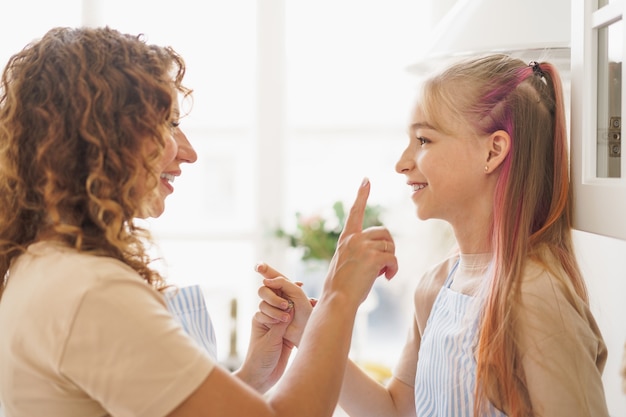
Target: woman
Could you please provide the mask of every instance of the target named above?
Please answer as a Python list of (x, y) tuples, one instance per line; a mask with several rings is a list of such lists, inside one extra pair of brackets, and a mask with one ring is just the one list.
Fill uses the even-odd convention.
[[(110, 28), (55, 28), (11, 57), (2, 75), (0, 95), (0, 278), (0, 400), (8, 416), (185, 416), (190, 415), (331, 416), (343, 376), (335, 371), (345, 365), (356, 310), (382, 269), (393, 277), (397, 268), (394, 254), (386, 250), (389, 232), (381, 228), (360, 230), (370, 185), (368, 181), (362, 182), (323, 292), (289, 372), (271, 396), (265, 397), (221, 367), (187, 335), (167, 310), (162, 291), (168, 286), (162, 276), (151, 267), (146, 247), (151, 242), (149, 232), (135, 222), (136, 218), (160, 215), (182, 161), (190, 162), (197, 156), (186, 147), (178, 129), (177, 97), (191, 94), (181, 83), (186, 69), (183, 60), (173, 49), (146, 44), (141, 37), (123, 34)], [(287, 323), (271, 327), (260, 324), (253, 329), (253, 337), (265, 350), (266, 367), (247, 377), (253, 381), (275, 380), (282, 371), (290, 347), (282, 342)]]

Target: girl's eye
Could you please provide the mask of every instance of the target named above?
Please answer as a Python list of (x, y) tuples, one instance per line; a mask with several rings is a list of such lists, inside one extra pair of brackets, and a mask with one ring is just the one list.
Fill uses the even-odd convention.
[(177, 119), (176, 121), (171, 121), (171, 127), (174, 129), (179, 127), (180, 123)]
[(422, 137), (417, 137), (418, 142), (419, 140), (420, 146), (422, 146), (429, 142), (428, 141), (426, 138)]

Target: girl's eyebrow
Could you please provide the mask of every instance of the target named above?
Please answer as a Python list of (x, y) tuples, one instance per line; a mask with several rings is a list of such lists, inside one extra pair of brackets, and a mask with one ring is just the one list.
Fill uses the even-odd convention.
[(414, 122), (408, 127), (407, 132), (409, 135), (413, 134), (416, 130), (421, 129), (425, 129), (436, 130), (433, 126), (426, 122)]
[(412, 130), (421, 129), (430, 129), (434, 130), (435, 129), (433, 126), (426, 122), (416, 122), (412, 124), (411, 124), (409, 128)]

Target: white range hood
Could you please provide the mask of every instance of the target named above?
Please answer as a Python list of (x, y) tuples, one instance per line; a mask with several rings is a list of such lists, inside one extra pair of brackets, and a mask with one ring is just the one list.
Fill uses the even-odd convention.
[(556, 64), (564, 77), (568, 75), (570, 64), (571, 12), (570, 0), (458, 0), (435, 27), (424, 55), (419, 58), (417, 62), (409, 67), (410, 72), (420, 73), (431, 69), (450, 59), (491, 52), (502, 52), (517, 56), (525, 60), (547, 60)]

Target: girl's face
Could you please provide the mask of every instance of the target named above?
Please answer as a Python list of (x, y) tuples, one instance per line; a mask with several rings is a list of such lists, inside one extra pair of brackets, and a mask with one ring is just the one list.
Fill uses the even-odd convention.
[(438, 218), (447, 221), (454, 226), (471, 220), (473, 215), (489, 213), (491, 202), (485, 189), (485, 167), (489, 154), (481, 144), (481, 138), (477, 138), (469, 128), (454, 120), (441, 120), (446, 126), (453, 126), (454, 134), (445, 133), (435, 128), (426, 118), (421, 107), (417, 105), (409, 132), (409, 143), (396, 165), (396, 171), (406, 176), (408, 185), (412, 188), (412, 199), (417, 209), (417, 214), (420, 219)]
[(193, 147), (179, 126), (179, 110), (176, 104), (173, 111), (173, 116), (171, 131), (171, 135), (167, 141), (162, 157), (157, 169), (160, 171), (160, 179), (158, 187), (155, 193), (151, 196), (151, 200), (147, 206), (147, 212), (142, 217), (158, 217), (165, 211), (165, 200), (174, 190), (173, 183), (176, 177), (180, 176), (182, 172), (181, 163), (194, 163), (197, 159), (197, 155)]

